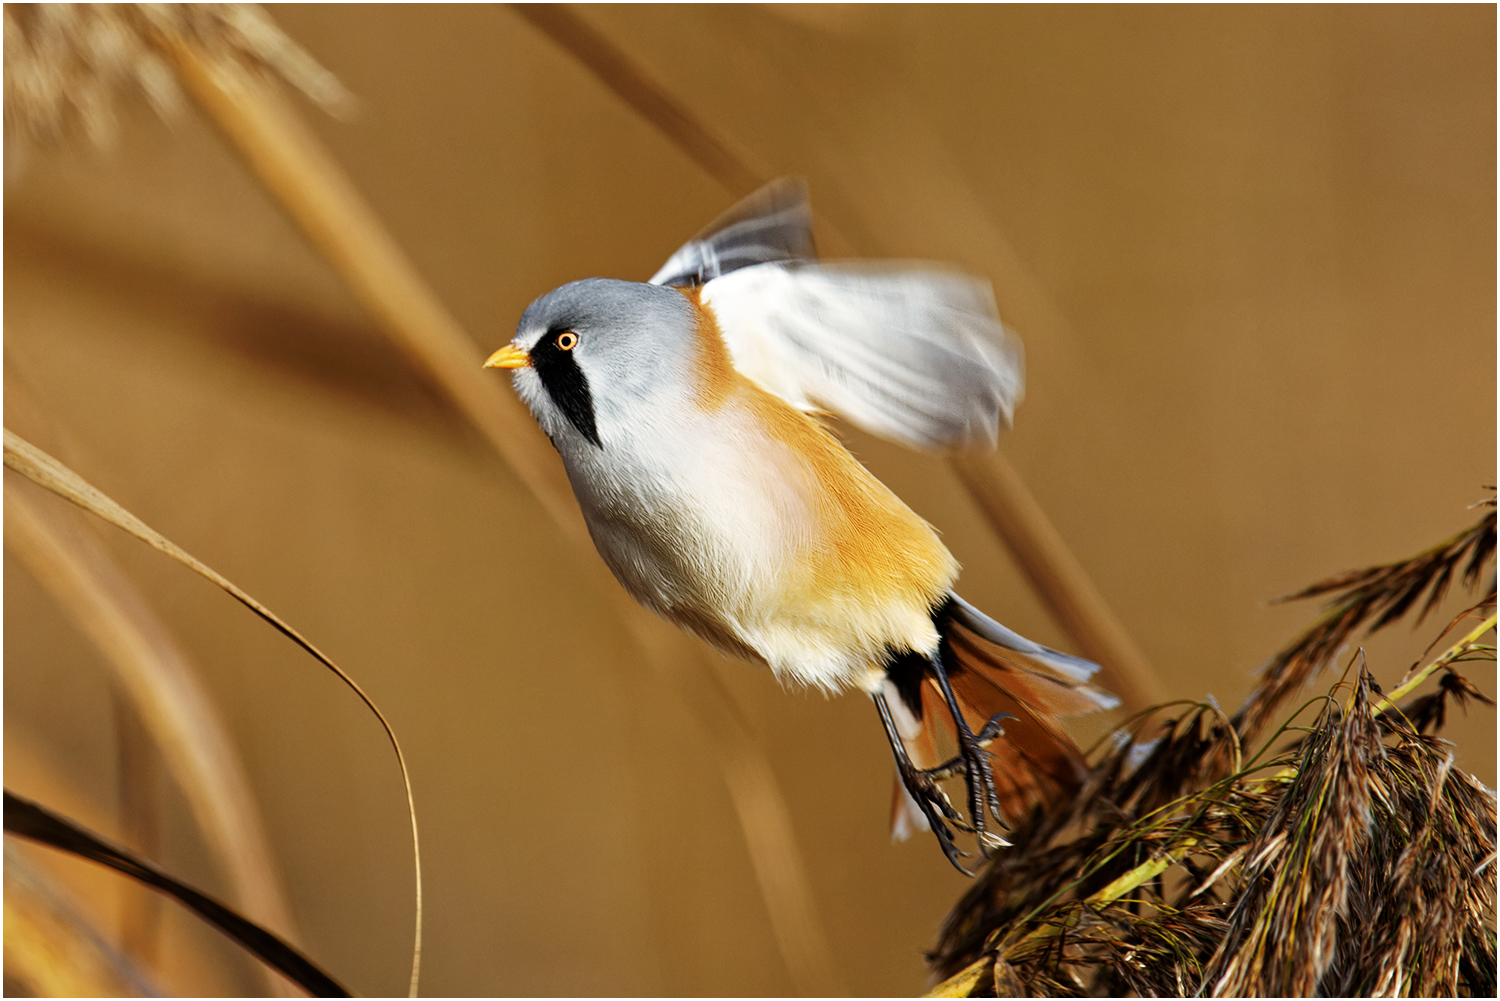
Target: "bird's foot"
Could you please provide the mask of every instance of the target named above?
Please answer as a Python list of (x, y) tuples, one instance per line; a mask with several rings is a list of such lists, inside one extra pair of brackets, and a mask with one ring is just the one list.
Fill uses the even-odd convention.
[(973, 875), (959, 860), (971, 856), (957, 847), (950, 824), (967, 833), (972, 830), (937, 783), (958, 773), (951, 762), (933, 769), (919, 769), (898, 759), (898, 772), (904, 787), (923, 814), (951, 864), (966, 875)]
[(982, 853), (987, 859), (994, 848), (1006, 846), (1010, 843), (988, 829), (986, 809), (1001, 828), (1006, 826), (1000, 807), (998, 792), (990, 763), (993, 756), (986, 750), (986, 745), (1003, 733), (1002, 721), (1010, 714), (999, 713), (989, 719), (978, 733), (973, 733), (962, 723), (956, 728), (960, 754), (932, 771), (947, 776), (960, 774), (964, 777), (968, 798), (969, 815), (972, 826), (962, 825), (964, 829), (975, 835)]

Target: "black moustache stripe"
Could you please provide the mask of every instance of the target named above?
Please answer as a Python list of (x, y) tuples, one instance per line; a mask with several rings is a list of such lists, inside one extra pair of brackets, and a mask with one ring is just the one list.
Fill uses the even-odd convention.
[(549, 396), (579, 433), (594, 446), (603, 448), (597, 431), (593, 403), (587, 377), (577, 363), (571, 351), (565, 351), (557, 346), (558, 333), (549, 331), (530, 352), (531, 362)]

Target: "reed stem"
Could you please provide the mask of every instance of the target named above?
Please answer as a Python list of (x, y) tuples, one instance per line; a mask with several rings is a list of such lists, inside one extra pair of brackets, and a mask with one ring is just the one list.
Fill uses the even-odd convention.
[(398, 347), (468, 417), (528, 487), (583, 558), (583, 564), (644, 651), (649, 665), (680, 693), (713, 750), (730, 791), (778, 944), (797, 991), (812, 996), (843, 994), (783, 796), (769, 761), (705, 659), (705, 649), (635, 605), (613, 580), (598, 559), (558, 459), (525, 408), (480, 366), (484, 357), (394, 241), (347, 175), (272, 85), (235, 61), (209, 59), (188, 39), (164, 35), (163, 42), (187, 88), (310, 241), (328, 259)]

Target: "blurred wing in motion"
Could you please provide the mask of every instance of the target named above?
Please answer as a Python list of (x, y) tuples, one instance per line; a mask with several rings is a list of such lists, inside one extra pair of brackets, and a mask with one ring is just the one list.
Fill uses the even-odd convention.
[(919, 262), (816, 262), (806, 185), (801, 179), (781, 179), (765, 186), (729, 210), (671, 257), (651, 280), (656, 285), (703, 285), (702, 302), (712, 309), (737, 370), (805, 412), (832, 413), (873, 434), (921, 451), (995, 443), (1000, 425), (1008, 426), (1024, 391), (1021, 344), (1000, 323), (989, 283), (952, 269)]
[(1024, 390), (1021, 344), (1001, 326), (988, 283), (957, 271), (917, 262), (763, 263), (713, 279), (703, 290), (702, 302), (713, 311), (736, 369), (802, 411), (832, 413), (876, 436), (924, 451), (995, 443), (1001, 424), (1007, 427)]
[(813, 259), (817, 256), (811, 233), (811, 218), (805, 181), (799, 178), (782, 178), (767, 184), (732, 207), (676, 252), (650, 280), (651, 284), (672, 286), (701, 285), (737, 270), (759, 264)]

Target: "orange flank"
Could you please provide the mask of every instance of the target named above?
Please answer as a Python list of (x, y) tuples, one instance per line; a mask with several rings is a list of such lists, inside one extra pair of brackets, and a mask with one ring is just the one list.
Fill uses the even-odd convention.
[(887, 631), (874, 625), (874, 619), (888, 620), (896, 607), (925, 616), (942, 602), (958, 573), (958, 566), (933, 529), (868, 471), (818, 421), (759, 386), (734, 368), (711, 308), (702, 302), (697, 288), (680, 289), (698, 310), (701, 380), (696, 401), (709, 412), (738, 407), (787, 452), (788, 482), (804, 484), (810, 520), (818, 528), (796, 569), (788, 566), (787, 606), (801, 604), (818, 617), (866, 619), (864, 623), (849, 622), (855, 630), (866, 634)]

